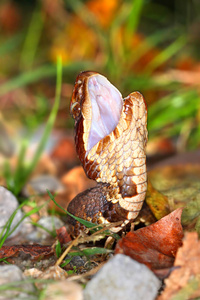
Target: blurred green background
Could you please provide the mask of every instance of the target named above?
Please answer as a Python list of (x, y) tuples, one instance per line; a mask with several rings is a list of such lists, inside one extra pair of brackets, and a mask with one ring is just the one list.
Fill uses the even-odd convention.
[[(200, 38), (200, 1), (196, 0), (125, 0), (72, 0), (1, 0), (0, 6), (0, 135), (1, 151), (9, 155), (9, 136), (14, 136), (16, 131), (22, 130), (30, 135), (45, 122), (53, 106), (56, 86), (56, 63), (58, 55), (62, 57), (63, 65), (63, 77), (61, 93), (61, 100), (55, 127), (65, 129), (73, 128), (73, 121), (69, 113), (69, 105), (73, 87), (77, 74), (84, 70), (94, 70), (106, 76), (122, 93), (124, 97), (133, 91), (139, 90), (145, 97), (148, 107), (148, 126), (150, 142), (160, 141), (162, 147), (166, 147), (167, 152), (171, 147), (177, 152), (200, 148), (200, 142)], [(153, 146), (147, 149), (147, 153), (151, 154)]]

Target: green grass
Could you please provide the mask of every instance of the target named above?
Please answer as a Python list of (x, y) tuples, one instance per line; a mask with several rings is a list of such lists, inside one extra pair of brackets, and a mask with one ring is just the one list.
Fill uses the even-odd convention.
[(61, 90), (62, 80), (62, 62), (59, 57), (57, 65), (57, 76), (56, 91), (54, 104), (49, 117), (46, 123), (45, 129), (39, 144), (31, 161), (27, 166), (25, 160), (26, 153), (28, 149), (29, 145), (29, 141), (26, 139), (22, 141), (22, 145), (18, 157), (17, 166), (13, 174), (12, 172), (9, 163), (6, 163), (4, 174), (5, 178), (6, 178), (7, 188), (11, 191), (16, 195), (18, 195), (22, 189), (32, 173), (36, 166), (43, 152), (54, 124), (59, 107)]
[(46, 201), (46, 203), (40, 206), (37, 206), (32, 209), (28, 212), (26, 212), (23, 216), (13, 228), (11, 230), (11, 226), (15, 217), (17, 213), (24, 205), (29, 204), (29, 200), (27, 200), (18, 206), (18, 207), (12, 214), (4, 226), (1, 232), (0, 233), (0, 250), (6, 240), (6, 239), (10, 237), (10, 236), (19, 226), (26, 218), (34, 214), (39, 212), (46, 204), (47, 206), (48, 201)]

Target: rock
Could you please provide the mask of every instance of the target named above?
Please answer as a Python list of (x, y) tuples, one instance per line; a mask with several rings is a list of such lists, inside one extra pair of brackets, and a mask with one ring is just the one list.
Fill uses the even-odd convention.
[(87, 285), (84, 291), (84, 300), (122, 300), (141, 300), (146, 299), (151, 300), (155, 299), (156, 296), (161, 284), (159, 280), (153, 273), (153, 272), (144, 265), (137, 262), (133, 260), (129, 257), (121, 254), (118, 254), (108, 261), (101, 269), (91, 280)]
[(23, 190), (23, 194), (28, 197), (34, 194), (45, 194), (47, 193), (47, 189), (52, 192), (56, 192), (61, 191), (63, 190), (63, 186), (60, 182), (55, 176), (51, 175), (41, 175), (36, 177), (35, 177), (28, 182), (25, 186)]
[[(71, 258), (70, 265), (71, 267), (75, 267), (74, 266), (78, 268), (83, 267), (86, 263), (86, 259), (85, 261), (82, 257), (78, 256), (75, 256)], [(66, 261), (66, 256), (65, 259)]]
[[(12, 300), (23, 299), (28, 299), (33, 300), (37, 299), (36, 297), (31, 295), (32, 294), (36, 291), (33, 284), (26, 282), (21, 270), (15, 265), (6, 265), (4, 266), (0, 266), (0, 290), (1, 288), (0, 296), (0, 300), (9, 300), (14, 299)], [(12, 288), (8, 287), (10, 283)], [(11, 282), (15, 282), (14, 286)], [(3, 285), (5, 285), (5, 289), (3, 289)], [(16, 283), (19, 281), (19, 284)]]
[(15, 145), (10, 136), (10, 132), (9, 134), (7, 126), (8, 123), (6, 121), (5, 122), (3, 117), (1, 114), (0, 123), (0, 154), (2, 154), (7, 157), (12, 157), (10, 156), (14, 155), (15, 149)]
[[(52, 216), (47, 216), (45, 217), (41, 217), (39, 221), (38, 222), (39, 225), (43, 226), (43, 227), (48, 229), (50, 231), (55, 231), (53, 230), (58, 229), (63, 226), (64, 226), (64, 224), (58, 217)], [(40, 230), (42, 232), (46, 231), (40, 228), (37, 229)]]
[[(12, 214), (17, 208), (19, 206), (18, 202), (16, 198), (12, 193), (2, 186), (0, 186), (0, 232), (2, 232), (2, 230), (6, 223), (9, 219)], [(23, 215), (21, 210), (19, 209), (16, 214), (12, 222), (10, 229), (11, 230), (15, 227), (18, 222), (22, 219)], [(16, 229), (10, 236), (11, 237), (15, 236), (20, 230), (21, 228), (21, 223)]]
[[(41, 217), (39, 221), (38, 220), (38, 225), (40, 225), (48, 230), (48, 231), (53, 232), (54, 232), (55, 229), (59, 229), (60, 227), (64, 226), (64, 223), (58, 218), (54, 216), (47, 216), (45, 217)], [(36, 230), (28, 235), (28, 239), (33, 241), (36, 242), (41, 242), (41, 240), (45, 240), (46, 238), (50, 237), (50, 235), (46, 230), (39, 227), (36, 227)]]
[(69, 282), (65, 280), (65, 281), (58, 282), (54, 283), (48, 285), (46, 290), (45, 291), (43, 300), (83, 300), (83, 296), (82, 289), (80, 285), (74, 282)]

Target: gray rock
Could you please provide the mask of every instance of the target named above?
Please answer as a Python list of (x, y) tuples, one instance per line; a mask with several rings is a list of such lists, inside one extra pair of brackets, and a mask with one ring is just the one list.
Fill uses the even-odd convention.
[[(24, 281), (24, 277), (22, 271), (15, 265), (7, 265), (3, 266), (0, 266), (0, 286), (1, 290), (0, 295), (0, 300), (9, 300), (14, 299), (12, 300), (26, 299), (35, 300), (36, 298), (35, 296), (31, 296), (30, 293), (33, 294), (33, 292), (36, 292), (34, 287), (31, 283)], [(16, 287), (16, 289), (14, 288), (12, 287)]]
[(56, 283), (50, 283), (47, 287), (44, 293), (44, 298), (41, 299), (48, 300), (83, 300), (83, 294), (81, 285), (75, 282), (64, 280), (65, 281), (54, 282)]
[(41, 217), (39, 221), (38, 220), (38, 224), (42, 225), (44, 227), (48, 228), (48, 230), (53, 231), (51, 230), (57, 229), (64, 225), (64, 224), (58, 217), (52, 216), (44, 216), (46, 217)]
[(0, 153), (1, 153), (7, 157), (11, 157), (14, 153), (16, 148), (14, 143), (10, 137), (10, 134), (9, 134), (7, 129), (5, 125), (4, 126), (4, 122), (1, 117), (0, 124)]
[[(15, 196), (12, 193), (2, 186), (0, 186), (0, 231), (1, 233), (4, 226), (9, 219), (12, 214), (19, 205), (17, 200)], [(21, 210), (19, 209), (16, 214), (12, 222), (10, 230), (11, 229), (12, 230), (21, 219), (22, 219), (23, 215)], [(12, 234), (10, 237), (12, 237), (16, 235), (20, 230), (21, 226), (21, 223)]]
[[(64, 226), (64, 223), (58, 218), (54, 216), (47, 216), (45, 217), (41, 217), (39, 221), (38, 220), (38, 224), (45, 228), (49, 231), (52, 232), (56, 229), (58, 229), (63, 226)], [(38, 242), (47, 238), (51, 236), (50, 235), (45, 229), (38, 227), (36, 227), (36, 230), (35, 230), (30, 234), (26, 237), (29, 237), (27, 238), (35, 242)]]
[[(54, 231), (52, 230), (58, 229), (63, 226), (64, 226), (64, 224), (58, 217), (52, 216), (45, 216), (47, 217), (42, 217), (38, 222), (39, 225), (43, 226), (43, 227), (48, 229), (50, 231)], [(40, 228), (37, 229), (40, 230), (42, 232), (46, 231)]]
[[(49, 175), (40, 175), (30, 180), (25, 186), (23, 190), (23, 194), (28, 197), (28, 196), (32, 195), (33, 191), (34, 191), (35, 194), (46, 194), (47, 190), (47, 189), (52, 192), (57, 191), (61, 191), (63, 190), (63, 186), (60, 182), (55, 176)], [(29, 190), (30, 188), (31, 192), (30, 194)]]
[(73, 256), (70, 262), (70, 266), (72, 267), (76, 266), (74, 267), (80, 268), (78, 267), (83, 267), (85, 265), (86, 261), (86, 259), (85, 261), (82, 257), (78, 256), (74, 256), (74, 258)]
[(121, 254), (118, 254), (108, 261), (101, 269), (91, 280), (87, 285), (84, 291), (84, 300), (89, 300), (145, 300), (143, 299), (154, 300), (157, 295), (158, 290), (161, 284), (158, 278), (144, 265), (137, 262), (133, 260), (129, 257)]
[(3, 265), (1, 266), (0, 267), (0, 285), (2, 285), (11, 282), (15, 281), (19, 281), (23, 279), (23, 274), (21, 270), (15, 265)]

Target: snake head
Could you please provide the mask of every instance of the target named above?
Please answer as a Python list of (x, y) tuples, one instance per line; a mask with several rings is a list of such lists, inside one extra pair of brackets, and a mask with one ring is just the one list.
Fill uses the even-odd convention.
[[(103, 76), (95, 72), (90, 71), (86, 71), (79, 74), (76, 80), (71, 102), (70, 106), (70, 110), (72, 115), (75, 120), (76, 135), (83, 135), (82, 141), (84, 145), (85, 152), (88, 153), (93, 147), (96, 144), (102, 139), (111, 133), (116, 127), (119, 121), (121, 114), (123, 106), (123, 101), (122, 96), (118, 89), (114, 86)], [(80, 138), (78, 142), (80, 144)]]

